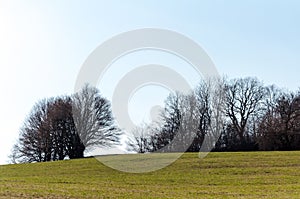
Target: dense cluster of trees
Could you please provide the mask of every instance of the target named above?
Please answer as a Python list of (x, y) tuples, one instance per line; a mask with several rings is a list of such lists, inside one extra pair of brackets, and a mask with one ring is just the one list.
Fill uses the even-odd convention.
[[(261, 150), (300, 150), (300, 92), (294, 93), (281, 90), (273, 86), (265, 86), (258, 79), (249, 77), (230, 80), (222, 79), (212, 79), (208, 81), (202, 81), (195, 90), (188, 95), (178, 94), (180, 93), (172, 94), (165, 100), (165, 109), (161, 114), (160, 123), (145, 125), (134, 130), (128, 141), (128, 149), (141, 153), (159, 151), (199, 151), (201, 147), (213, 148), (214, 151), (238, 151)], [(203, 143), (206, 138), (208, 143)]]
[(86, 85), (81, 91), (71, 96), (65, 96), (41, 100), (33, 108), (21, 129), (18, 141), (14, 146), (11, 157), (13, 162), (41, 162), (59, 160), (67, 158), (71, 159), (84, 157), (84, 152), (87, 148), (111, 146), (119, 143), (120, 132), (114, 123), (110, 107), (109, 101), (102, 97), (97, 89)]
[[(300, 93), (296, 94), (292, 93), (286, 94), (282, 94), (277, 98), (275, 102), (271, 101), (267, 104), (267, 108), (259, 124), (258, 129), (259, 129), (257, 137), (258, 143), (261, 150), (300, 150)], [(271, 93), (273, 95), (277, 93)]]
[[(211, 79), (207, 81), (201, 81), (195, 89), (188, 94), (182, 94), (178, 92), (170, 94), (166, 100), (164, 109), (161, 113), (159, 122), (141, 125), (132, 131), (127, 137), (127, 150), (142, 153), (150, 152), (207, 151), (211, 150), (218, 151), (281, 150), (300, 150), (300, 90), (296, 92), (285, 91), (273, 86), (264, 86), (262, 82), (255, 78), (249, 77), (229, 80), (225, 79)], [(21, 129), (19, 139), (15, 145), (11, 157), (14, 162), (37, 162), (79, 158), (84, 157), (85, 150), (95, 147), (108, 147), (119, 144), (121, 132), (120, 128), (116, 126), (113, 118), (109, 101), (102, 97), (97, 89), (86, 85), (81, 91), (71, 96), (65, 96), (41, 100), (33, 108)]]

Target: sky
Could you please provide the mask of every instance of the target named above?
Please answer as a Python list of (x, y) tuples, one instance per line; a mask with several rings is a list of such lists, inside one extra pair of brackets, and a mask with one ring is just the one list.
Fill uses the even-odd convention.
[[(18, 137), (20, 127), (28, 115), (34, 103), (43, 98), (73, 93), (77, 76), (83, 63), (95, 48), (108, 39), (123, 32), (143, 28), (158, 28), (172, 30), (187, 36), (199, 44), (207, 53), (214, 62), (221, 75), (226, 75), (230, 78), (250, 76), (256, 76), (266, 84), (275, 84), (280, 87), (296, 91), (300, 86), (299, 76), (300, 54), (300, 2), (296, 0), (268, 0), (264, 1), (256, 0), (201, 0), (189, 1), (169, 0), (161, 1), (157, 0), (105, 1), (93, 1), (63, 0), (45, 1), (29, 0), (25, 1), (9, 0), (0, 0), (0, 158), (0, 164), (6, 164), (12, 147)], [(169, 64), (186, 65), (178, 59), (164, 53), (150, 52), (140, 52), (118, 60), (98, 85), (103, 95), (109, 99), (119, 78), (134, 66), (151, 62)], [(135, 100), (129, 107), (144, 107), (130, 112), (131, 118), (143, 118), (148, 110), (148, 103), (143, 100), (145, 94), (156, 92), (153, 86), (151, 92), (141, 92), (134, 96)], [(162, 91), (160, 97), (153, 99), (156, 103), (160, 103), (167, 93)], [(187, 72), (186, 77), (194, 82), (197, 78), (193, 76), (192, 72)], [(185, 73), (185, 69), (181, 70), (177, 68), (180, 73)], [(121, 66), (123, 72), (117, 73)]]

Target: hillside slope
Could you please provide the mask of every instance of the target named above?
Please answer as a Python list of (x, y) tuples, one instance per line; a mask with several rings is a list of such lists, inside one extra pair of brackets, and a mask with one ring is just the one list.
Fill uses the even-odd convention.
[(115, 198), (226, 198), (300, 198), (300, 151), (295, 152), (256, 152), (234, 153), (211, 153), (204, 159), (199, 159), (197, 153), (187, 153), (171, 165), (161, 170), (149, 173), (139, 174), (124, 173), (108, 168), (93, 158), (42, 163), (11, 165), (0, 166), (0, 198)]

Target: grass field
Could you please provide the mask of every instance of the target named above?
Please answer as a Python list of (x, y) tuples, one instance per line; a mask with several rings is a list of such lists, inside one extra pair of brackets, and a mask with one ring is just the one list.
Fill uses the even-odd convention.
[(116, 198), (114, 197), (123, 198), (300, 198), (300, 151), (296, 152), (261, 152), (227, 153), (210, 153), (205, 159), (199, 159), (197, 153), (187, 153), (171, 165), (165, 168), (154, 172), (139, 174), (133, 174), (116, 171), (105, 166), (93, 158), (88, 158), (77, 160), (71, 160), (54, 162), (0, 166), (0, 198)]

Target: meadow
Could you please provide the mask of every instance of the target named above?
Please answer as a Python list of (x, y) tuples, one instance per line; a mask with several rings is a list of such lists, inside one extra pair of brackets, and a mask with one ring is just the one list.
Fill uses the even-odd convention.
[(0, 166), (0, 198), (300, 198), (300, 151), (292, 151), (288, 152), (243, 152), (221, 153), (210, 153), (203, 159), (199, 159), (197, 153), (186, 153), (179, 159), (172, 164), (160, 170), (152, 172), (138, 174), (126, 173), (111, 169), (102, 164), (94, 158), (90, 158), (40, 163), (6, 165)]

